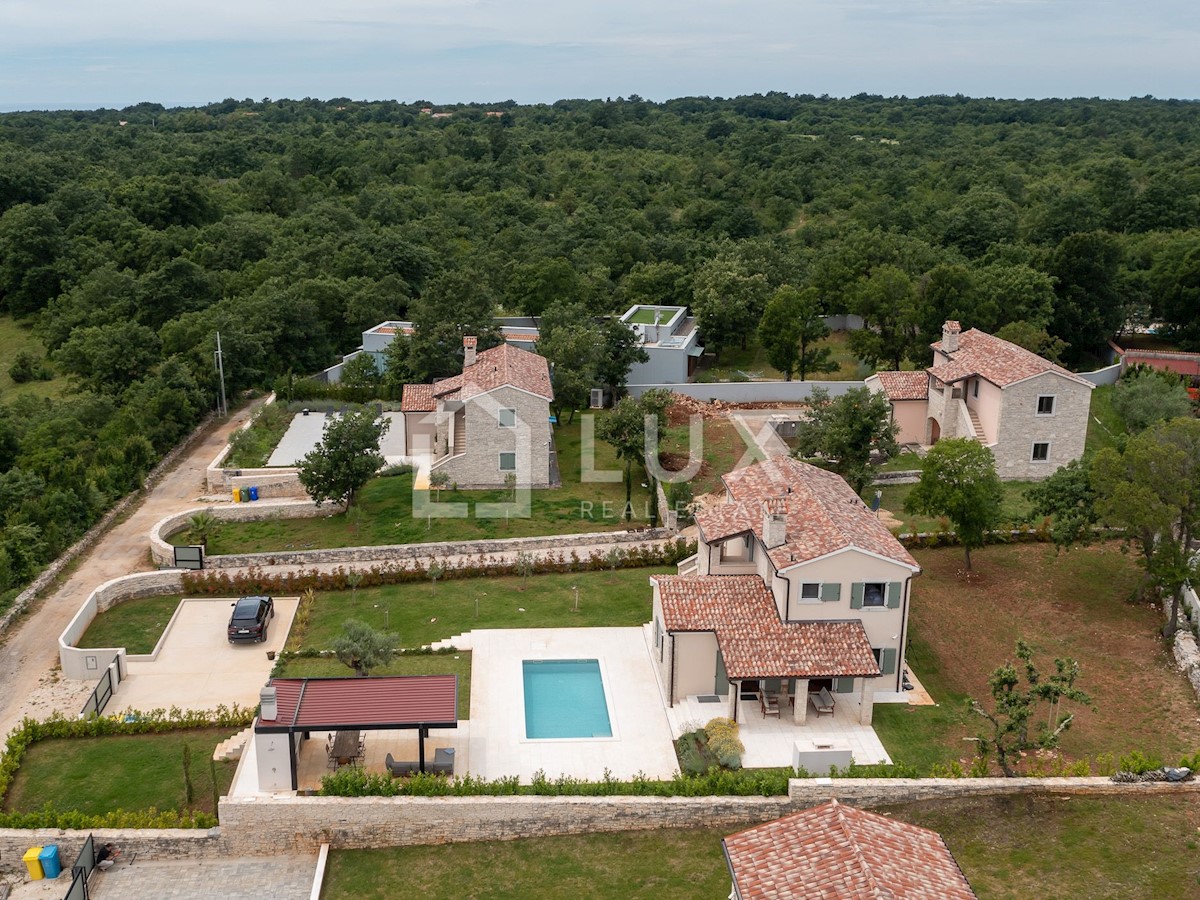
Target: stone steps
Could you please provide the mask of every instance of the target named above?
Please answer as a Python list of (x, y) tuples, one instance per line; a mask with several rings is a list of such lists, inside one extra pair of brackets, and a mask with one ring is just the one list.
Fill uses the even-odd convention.
[(471, 643), (470, 632), (462, 634), (456, 635), (446, 639), (434, 642), (429, 645), (432, 649), (437, 650), (453, 648), (459, 650), (472, 650)]
[(230, 761), (240, 759), (242, 753), (253, 733), (253, 726), (250, 726), (226, 740), (217, 745), (212, 758), (217, 761)]
[(970, 418), (975, 435), (978, 442), (986, 446), (987, 442), (981, 421), (976, 411), (972, 407), (967, 407)]

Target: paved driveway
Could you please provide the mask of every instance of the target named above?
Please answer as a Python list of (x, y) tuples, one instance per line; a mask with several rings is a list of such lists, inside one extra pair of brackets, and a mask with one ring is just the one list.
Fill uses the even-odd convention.
[(275, 599), (276, 614), (268, 626), (268, 642), (230, 644), (225, 637), (232, 601), (228, 599), (184, 599), (155, 661), (128, 661), (128, 678), (120, 686), (110, 706), (111, 711), (131, 709), (146, 711), (158, 708), (211, 709), (220, 704), (254, 706), (274, 664), (267, 657), (266, 651), (278, 651), (282, 649), (298, 604), (298, 598)]
[(213, 860), (135, 860), (131, 865), (119, 863), (110, 870), (93, 874), (91, 897), (127, 900), (160, 900), (164, 898), (185, 898), (189, 900), (306, 900), (310, 895), (316, 868), (316, 855), (215, 859)]

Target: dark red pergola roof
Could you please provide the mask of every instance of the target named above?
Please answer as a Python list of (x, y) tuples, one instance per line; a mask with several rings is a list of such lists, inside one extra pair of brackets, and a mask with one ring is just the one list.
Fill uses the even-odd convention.
[(269, 682), (276, 690), (278, 711), (276, 720), (258, 720), (256, 731), (269, 732), (352, 729), (360, 730), (429, 727), (457, 727), (457, 675), (428, 675), (424, 676), (398, 676), (327, 678), (276, 678)]

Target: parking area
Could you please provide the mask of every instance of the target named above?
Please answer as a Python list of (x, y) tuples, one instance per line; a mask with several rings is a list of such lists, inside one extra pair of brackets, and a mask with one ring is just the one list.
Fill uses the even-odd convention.
[(208, 599), (184, 599), (167, 633), (157, 659), (150, 661), (128, 660), (128, 674), (110, 704), (110, 710), (148, 710), (176, 706), (183, 709), (211, 709), (220, 704), (254, 706), (274, 664), (267, 654), (282, 650), (298, 604), (298, 598), (277, 598), (275, 602), (275, 615), (268, 627), (268, 641), (230, 644), (225, 635), (233, 602), (231, 598)]

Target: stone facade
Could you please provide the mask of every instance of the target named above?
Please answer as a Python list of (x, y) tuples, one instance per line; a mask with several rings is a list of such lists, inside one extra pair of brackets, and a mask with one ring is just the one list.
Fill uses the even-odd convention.
[[(1060, 467), (1083, 455), (1090, 412), (1091, 387), (1049, 372), (1004, 388), (999, 414), (998, 431), (991, 445), (1000, 477), (1004, 479), (1039, 480), (1047, 477)], [(1054, 396), (1054, 411), (1048, 415), (1038, 415), (1038, 397)], [(1048, 443), (1048, 455), (1046, 461), (1033, 461), (1034, 443)]]
[[(452, 482), (465, 489), (503, 487), (507, 470), (501, 468), (501, 454), (512, 453), (517, 484), (540, 488), (550, 487), (550, 451), (552, 444), (548, 400), (513, 386), (503, 386), (460, 402), (447, 402), (444, 410), (439, 411), (435, 444), (436, 458), (431, 472), (445, 472)], [(508, 416), (511, 409), (513, 425), (501, 424), (501, 419)]]

